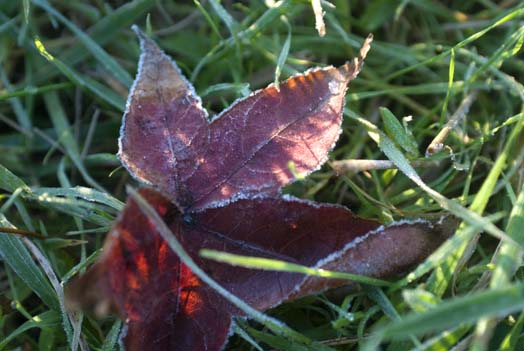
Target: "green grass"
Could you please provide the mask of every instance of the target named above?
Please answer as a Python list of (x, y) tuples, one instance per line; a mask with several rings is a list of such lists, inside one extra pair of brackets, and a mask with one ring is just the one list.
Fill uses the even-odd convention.
[[(337, 175), (330, 165), (285, 190), (299, 197), (344, 204), (360, 215), (388, 222), (395, 219), (439, 216), (450, 212), (462, 220), (454, 236), (417, 268), (383, 286), (365, 286), (336, 295), (311, 296), (278, 307), (267, 313), (293, 329), (284, 329), (254, 313), (255, 322), (238, 321), (228, 350), (256, 350), (255, 343), (265, 350), (309, 350), (322, 348), (326, 350), (373, 350), (380, 344), (384, 350), (524, 350), (524, 276), (521, 268), (524, 220), (524, 78), (524, 8), (519, 1), (426, 1), (332, 1), (336, 9), (323, 2), (327, 34), (321, 38), (315, 30), (315, 18), (309, 1), (184, 2), (137, 0), (130, 2), (24, 0), (0, 2), (0, 227), (14, 227), (46, 235), (46, 241), (0, 233), (0, 350), (71, 350), (82, 338), (91, 350), (115, 350), (121, 323), (115, 319), (96, 320), (89, 316), (73, 317), (64, 308), (62, 286), (96, 259), (105, 234), (126, 200), (126, 184), (135, 184), (116, 159), (118, 133), (127, 92), (135, 75), (139, 46), (130, 28), (134, 23), (151, 32), (154, 39), (175, 59), (203, 97), (205, 107), (215, 114), (251, 91), (313, 66), (342, 63), (356, 54), (362, 40), (372, 31), (375, 39), (361, 75), (350, 84), (341, 139), (332, 153), (332, 160), (358, 159), (391, 160), (398, 168)], [(470, 94), (475, 94), (469, 110), (445, 140), (444, 150), (431, 158), (438, 160), (437, 166), (412, 168), (409, 161), (423, 161), (426, 148)]]

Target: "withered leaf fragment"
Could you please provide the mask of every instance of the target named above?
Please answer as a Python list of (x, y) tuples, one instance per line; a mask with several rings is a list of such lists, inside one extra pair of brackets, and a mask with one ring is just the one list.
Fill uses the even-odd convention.
[[(343, 207), (280, 196), (280, 189), (295, 179), (288, 165), (292, 161), (298, 174), (306, 175), (322, 165), (341, 132), (341, 119), (347, 85), (361, 70), (371, 39), (366, 39), (359, 57), (339, 68), (330, 67), (311, 70), (282, 82), (278, 90), (271, 85), (237, 102), (210, 122), (198, 96), (171, 59), (135, 27), (142, 49), (137, 77), (130, 94), (121, 132), (119, 156), (126, 167), (136, 178), (157, 188), (141, 188), (140, 193), (160, 215), (196, 263), (221, 285), (257, 309), (264, 310), (289, 299), (319, 292), (348, 282), (307, 277), (301, 274), (252, 270), (206, 260), (197, 254), (203, 247), (244, 255), (279, 259), (303, 265), (379, 277), (394, 275), (421, 261), (444, 240), (446, 234), (442, 227), (423, 221), (403, 222), (384, 227), (378, 222), (357, 217)], [(191, 272), (169, 248), (152, 223), (133, 200), (129, 200), (126, 207), (107, 236), (103, 253), (98, 262), (67, 288), (67, 300), (71, 307), (90, 307), (100, 314), (116, 311), (126, 322), (126, 331), (122, 338), (126, 351), (150, 350), (155, 351), (217, 351), (222, 349), (230, 334), (232, 317), (243, 314)]]

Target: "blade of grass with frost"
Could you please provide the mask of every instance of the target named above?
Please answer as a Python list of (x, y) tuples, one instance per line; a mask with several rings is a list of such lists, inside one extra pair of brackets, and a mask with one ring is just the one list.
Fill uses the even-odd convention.
[[(494, 190), (498, 180), (505, 168), (510, 157), (511, 151), (516, 143), (520, 140), (524, 127), (524, 123), (520, 122), (512, 129), (505, 145), (494, 163), (472, 202), (469, 207), (471, 212), (478, 216), (483, 213)], [(455, 234), (466, 239), (455, 250), (455, 256), (450, 256), (437, 270), (428, 280), (428, 284), (434, 292), (440, 295), (444, 294), (450, 280), (461, 261), (465, 259), (464, 256), (471, 242), (480, 231), (474, 232), (471, 237), (467, 237), (462, 233), (467, 229), (463, 224)], [(508, 244), (514, 245), (516, 249), (522, 252), (522, 246), (512, 238), (505, 234), (509, 239)], [(483, 225), (482, 230), (489, 231)], [(482, 226), (482, 221), (477, 223)]]
[(217, 26), (207, 11), (201, 4), (199, 0), (194, 0), (194, 2), (197, 7), (200, 11), (208, 23), (215, 34), (221, 39), (223, 39), (223, 38)]
[[(367, 293), (371, 300), (372, 300), (380, 307), (383, 312), (389, 319), (393, 321), (397, 321), (402, 320), (398, 312), (393, 305), (390, 300), (383, 291), (382, 289), (372, 286), (366, 287), (365, 285), (364, 289)], [(422, 343), (413, 335), (409, 335), (409, 339), (413, 342), (413, 344), (418, 346)]]
[(400, 4), (396, 7), (395, 11), (395, 15), (394, 20), (397, 21), (398, 21), (409, 2), (411, 2), (411, 0), (402, 0)]
[[(252, 47), (260, 52), (263, 57), (276, 66), (278, 61), (279, 57), (273, 50), (275, 46), (275, 39), (270, 39), (263, 37), (261, 37), (251, 44)], [(306, 61), (288, 56), (287, 55), (286, 62), (281, 66), (280, 76), (283, 74), (289, 76), (295, 75), (300, 72), (290, 65), (285, 63), (290, 63), (294, 65), (307, 65), (310, 63)], [(280, 44), (277, 46), (280, 47)]]
[(18, 17), (12, 18), (7, 17), (7, 16), (2, 13), (0, 13), (0, 19), (2, 20), (2, 24), (0, 24), (0, 33), (6, 32), (9, 29), (15, 26), (19, 19)]
[[(60, 188), (56, 188), (57, 196), (51, 195), (45, 192), (39, 193), (38, 188), (34, 188), (36, 193), (32, 193), (30, 187), (26, 193), (21, 192), (19, 187), (13, 194), (17, 196), (21, 195), (25, 198), (38, 202), (42, 206), (84, 219), (90, 222), (104, 226), (110, 225), (113, 219), (107, 218), (111, 216), (111, 213), (106, 206), (96, 203), (99, 201), (91, 201), (88, 199), (84, 199), (80, 196), (77, 198), (68, 198), (59, 195), (64, 192)], [(118, 207), (120, 206), (112, 201), (113, 205)], [(107, 199), (102, 199), (102, 202), (107, 202)], [(103, 192), (99, 194), (103, 198)], [(116, 214), (116, 210), (113, 212)]]
[(40, 87), (30, 87), (24, 88), (20, 90), (16, 90), (5, 92), (0, 93), (0, 101), (7, 100), (16, 97), (21, 97), (40, 94), (47, 92), (56, 90), (69, 89), (73, 87), (73, 84), (69, 82), (63, 83), (56, 83), (52, 84), (44, 85)]
[(425, 153), (426, 157), (430, 157), (440, 152), (445, 146), (445, 141), (451, 132), (456, 129), (457, 124), (468, 114), (471, 106), (476, 100), (478, 95), (478, 91), (472, 91), (466, 95), (454, 113), (447, 119), (445, 115), (441, 120), (446, 120), (445, 124), (441, 128), (441, 129), (426, 148), (426, 152)]
[(405, 157), (396, 147), (390, 139), (373, 124), (366, 120), (351, 113), (351, 118), (362, 124), (368, 129), (368, 133), (390, 160), (394, 162), (397, 167), (409, 178), (445, 209), (469, 223), (474, 225), (478, 225), (484, 227), (485, 231), (500, 239), (508, 241), (518, 245), (502, 231), (485, 218), (465, 208), (455, 201), (448, 199), (425, 184)]
[(509, 332), (501, 343), (498, 349), (500, 351), (518, 351), (517, 346), (521, 339), (522, 331), (524, 328), (524, 313), (521, 313), (518, 319), (513, 326)]
[(372, 286), (368, 287), (364, 287), (365, 290), (369, 298), (375, 302), (382, 310), (387, 317), (392, 320), (400, 320), (401, 318), (398, 312), (393, 305), (390, 300), (383, 291), (382, 289)]
[(3, 340), (0, 341), (0, 350), (7, 346), (13, 339), (31, 329), (36, 328), (41, 329), (58, 327), (60, 324), (60, 316), (54, 311), (50, 310), (42, 313), (38, 315), (34, 316), (29, 320), (25, 322), (8, 335), (5, 336)]
[[(76, 85), (90, 92), (105, 102), (123, 112), (125, 106), (125, 102), (123, 98), (107, 87), (88, 77), (81, 75), (60, 60), (56, 58), (48, 52), (40, 39), (36, 37), (34, 39), (34, 44), (39, 53), (48, 61), (54, 65), (57, 69)], [(54, 90), (52, 93), (56, 93)]]
[(391, 286), (391, 283), (383, 280), (349, 273), (338, 272), (309, 267), (280, 260), (240, 255), (219, 251), (207, 249), (202, 249), (199, 253), (201, 257), (236, 266), (247, 268), (287, 272), (302, 273), (307, 275), (333, 279), (344, 279), (365, 284), (380, 286)]
[(285, 324), (274, 319), (255, 309), (231, 293), (206, 274), (192, 259), (182, 246), (176, 237), (158, 214), (141, 195), (132, 188), (128, 187), (128, 191), (130, 195), (147, 218), (154, 224), (156, 229), (160, 235), (166, 242), (170, 248), (179, 258), (197, 277), (223, 297), (251, 318), (265, 326), (273, 332), (277, 334), (306, 346), (308, 350), (315, 351), (334, 351), (333, 349), (316, 342), (286, 326)]
[[(373, 46), (373, 51), (387, 57), (391, 60), (399, 60), (403, 64), (413, 65), (417, 63), (416, 54), (407, 47), (399, 45), (377, 41), (374, 41)], [(346, 29), (332, 13), (326, 11), (325, 16), (328, 20), (327, 22), (332, 26), (342, 39), (345, 44), (356, 49), (361, 48), (361, 40), (356, 35), (348, 34)], [(329, 39), (326, 36), (324, 40)], [(379, 82), (374, 82), (375, 84)]]
[[(486, 67), (489, 71), (509, 88), (515, 92), (518, 97), (524, 102), (524, 89), (523, 85), (515, 80), (514, 77), (507, 74), (503, 72), (495, 66)], [(483, 65), (487, 60), (486, 58), (471, 51), (464, 49), (459, 49), (457, 52), (464, 56), (478, 64)]]
[(373, 350), (383, 339), (404, 339), (410, 334), (415, 334), (419, 335), (457, 326), (467, 323), (472, 323), (480, 318), (485, 317), (505, 316), (509, 313), (520, 310), (524, 308), (524, 283), (518, 283), (502, 288), (479, 292), (463, 297), (451, 299), (443, 302), (433, 309), (423, 313), (413, 313), (409, 314), (399, 321), (394, 322), (378, 330), (373, 338), (365, 344), (364, 350)]
[(115, 350), (116, 346), (117, 346), (122, 323), (120, 320), (116, 320), (111, 328), (109, 332), (106, 336), (101, 348), (100, 347), (100, 351), (111, 351)]
[[(492, 274), (491, 285), (493, 287), (501, 287), (507, 284), (509, 284), (515, 272), (522, 263), (522, 251), (510, 244), (505, 242), (502, 242), (496, 256), (495, 268)], [(518, 243), (524, 244), (524, 187), (523, 187), (511, 212), (509, 221), (506, 229), (508, 236), (512, 237)]]
[[(117, 35), (128, 29), (138, 18), (150, 8), (154, 6), (156, 2), (155, 0), (136, 0), (126, 3), (102, 17), (86, 31), (91, 39), (100, 45), (103, 45), (112, 40)], [(88, 57), (89, 52), (85, 50), (83, 44), (79, 43), (74, 43), (71, 47), (65, 49), (61, 55), (61, 60), (71, 66), (73, 66)], [(41, 84), (49, 81), (59, 73), (55, 70), (46, 70), (44, 71), (38, 71), (35, 78), (36, 84)]]
[(83, 44), (84, 46), (103, 67), (105, 67), (105, 73), (112, 75), (125, 86), (128, 88), (132, 85), (133, 80), (129, 73), (120, 66), (120, 64), (92, 39), (54, 8), (46, 1), (38, 0), (32, 0), (32, 3), (40, 7), (60, 21), (75, 34), (79, 42)]
[(58, 196), (56, 197), (64, 196), (62, 197), (80, 198), (92, 202), (101, 204), (106, 205), (116, 210), (121, 211), (125, 205), (121, 201), (113, 197), (107, 193), (101, 192), (97, 190), (85, 187), (79, 186), (70, 188), (52, 188), (44, 187), (32, 188), (32, 193), (37, 196)]
[(430, 292), (423, 289), (424, 288), (419, 287), (414, 289), (404, 289), (402, 292), (402, 296), (404, 301), (413, 311), (418, 312), (424, 312), (437, 306), (442, 302), (441, 298), (435, 295)]
[(30, 7), (29, 0), (22, 0), (23, 15), (23, 19), (24, 19), (21, 26), (21, 30), (19, 32), (18, 38), (17, 42), (19, 46), (22, 46), (23, 42), (27, 35), (27, 29), (30, 19), (29, 17), (30, 13)]
[(61, 144), (65, 146), (65, 150), (70, 158), (78, 169), (87, 183), (103, 192), (106, 192), (104, 188), (95, 181), (88, 173), (83, 164), (78, 146), (72, 132), (71, 127), (68, 122), (64, 111), (62, 105), (56, 92), (49, 92), (44, 95), (44, 100), (58, 139)]
[(282, 15), (281, 20), (286, 24), (287, 30), (287, 36), (283, 46), (281, 50), (277, 60), (277, 64), (275, 70), (274, 84), (277, 89), (279, 89), (279, 79), (282, 72), (282, 69), (286, 61), (288, 56), (291, 43), (291, 34), (292, 30), (290, 25), (286, 17)]
[[(428, 350), (437, 351), (445, 351), (450, 350), (451, 345), (455, 345), (464, 340), (464, 337), (469, 330), (470, 330), (470, 326), (460, 326), (454, 329), (450, 329), (440, 333), (436, 336), (425, 340), (423, 344), (422, 344), (409, 350), (412, 351), (430, 351)], [(458, 346), (455, 350), (461, 350)]]
[[(23, 202), (16, 198), (14, 202), (14, 203), (19, 215), (21, 218), (25, 226), (29, 231), (36, 232), (36, 230), (34, 226), (33, 227), (33, 223), (34, 217), (33, 219), (27, 210)], [(43, 236), (48, 236), (44, 226), (44, 230), (39, 230), (41, 231), (39, 232), (43, 234)], [(43, 224), (40, 220), (40, 225), (42, 226)]]
[[(60, 312), (60, 307), (55, 293), (49, 282), (34, 261), (29, 252), (18, 237), (13, 235), (0, 235), (0, 255), (2, 259), (17, 275), (48, 307), (55, 311)], [(0, 214), (0, 226), (4, 227), (13, 228), (12, 224), (5, 218), (3, 214)]]
[[(237, 33), (237, 37), (242, 40), (249, 41), (256, 35), (260, 33), (264, 30), (276, 20), (278, 16), (286, 14), (289, 10), (296, 11), (302, 6), (298, 6), (288, 1), (275, 3), (277, 4), (271, 7), (251, 25), (245, 29)], [(224, 54), (224, 51), (235, 45), (235, 41), (233, 37), (223, 40), (210, 50), (198, 63), (191, 74), (190, 81), (194, 82), (196, 78), (205, 65), (211, 62), (218, 57)]]
[[(409, 86), (394, 86), (388, 85), (383, 89), (379, 89), (371, 91), (366, 91), (358, 93), (349, 93), (347, 101), (355, 101), (368, 98), (385, 95), (391, 95), (400, 94), (417, 96), (418, 95), (431, 95), (441, 93), (447, 93), (449, 88), (448, 83), (440, 82), (436, 83), (426, 83)], [(504, 86), (495, 81), (488, 83), (477, 82), (469, 83), (462, 81), (453, 81), (452, 90), (456, 93), (462, 92), (467, 89), (471, 90), (489, 89), (497, 90)]]
[(453, 86), (455, 67), (455, 51), (453, 48), (451, 49), (449, 66), (448, 81), (448, 88), (443, 104), (442, 108), (441, 115), (440, 123), (443, 124), (445, 123), (446, 119), (448, 103), (451, 96)]
[(509, 57), (514, 56), (517, 52), (513, 49), (516, 47), (518, 51), (522, 45), (522, 41), (524, 37), (524, 27), (522, 26), (510, 35), (484, 63), (469, 77), (468, 81), (471, 82), (477, 80), (479, 76), (492, 67), (496, 67), (500, 65), (503, 61)]
[[(516, 271), (522, 264), (522, 252), (517, 248), (512, 245), (505, 242), (501, 242), (499, 247), (492, 259), (495, 266), (492, 273), (490, 283), (490, 288), (501, 288), (510, 284), (513, 276)], [(516, 241), (520, 243), (524, 243), (524, 231), (521, 229), (524, 228), (524, 187), (523, 187), (511, 212), (509, 221), (506, 230), (508, 235)], [(489, 339), (485, 337), (491, 335), (498, 322), (493, 319), (485, 318), (478, 321), (475, 331), (475, 336), (471, 348), (475, 347), (475, 350), (487, 350), (488, 345), (486, 344)]]
[[(59, 163), (57, 171), (57, 174), (59, 182), (63, 188), (72, 188), (72, 185), (65, 171), (66, 157), (64, 156)], [(84, 230), (84, 224), (81, 218), (77, 217), (72, 217), (75, 223), (78, 230), (80, 231)], [(85, 260), (87, 255), (86, 250), (86, 245), (82, 245), (80, 249), (80, 257), (81, 261)], [(84, 314), (81, 312), (76, 315), (83, 320)], [(85, 240), (85, 236), (81, 233), (81, 240)], [(77, 329), (78, 331), (81, 330), (82, 321), (79, 322), (80, 328)], [(66, 196), (66, 197), (74, 200), (75, 198), (72, 196)], [(80, 159), (83, 159), (82, 155)], [(88, 190), (84, 192), (89, 192), (89, 190)], [(86, 145), (84, 143), (84, 148)], [(62, 285), (63, 287), (63, 280)]]
[(411, 156), (416, 157), (418, 154), (418, 146), (413, 136), (409, 134), (398, 120), (396, 116), (386, 107), (380, 107), (379, 109), (382, 121), (387, 134), (392, 139), (403, 149)]
[(33, 242), (26, 238), (22, 238), (22, 240), (42, 269), (54, 290), (58, 301), (62, 318), (62, 325), (71, 349), (73, 351), (77, 351), (79, 344), (82, 351), (87, 351), (85, 347), (85, 342), (81, 335), (81, 327), (83, 318), (83, 314), (78, 315), (66, 309), (65, 304), (63, 287), (60, 283), (48, 259)]
[[(492, 193), (497, 180), (503, 169), (507, 159), (510, 148), (516, 140), (517, 136), (521, 133), (522, 126), (514, 128), (506, 145), (500, 157), (498, 158), (478, 193), (469, 210), (466, 209), (456, 202), (447, 199), (427, 186), (418, 176), (401, 153), (394, 149), (394, 145), (383, 137), (376, 127), (364, 120), (361, 123), (369, 126), (373, 132), (369, 135), (375, 139), (384, 152), (399, 168), (403, 172), (432, 197), (443, 207), (479, 229), (474, 231), (469, 230), (464, 227), (459, 228), (456, 236), (460, 241), (457, 247), (444, 246), (431, 256), (425, 263), (430, 261), (437, 253), (440, 254), (446, 249), (452, 249), (448, 254), (455, 253), (447, 258), (443, 263), (444, 267), (436, 267), (440, 273), (432, 275), (429, 281), (430, 290), (441, 296), (447, 287), (449, 281), (469, 243), (481, 228), (502, 239), (506, 240), (521, 250), (521, 246), (491, 223), (489, 227), (486, 224), (486, 219), (477, 214), (482, 213)], [(406, 279), (408, 281), (414, 279), (411, 273)], [(420, 272), (421, 265), (416, 269)], [(406, 163), (401, 167), (402, 162)]]
[(508, 118), (498, 126), (492, 129), (491, 133), (494, 135), (501, 129), (510, 125), (524, 120), (524, 112), (522, 112), (520, 113), (515, 115)]
[(301, 351), (308, 351), (308, 348), (304, 347), (305, 346), (298, 345), (291, 340), (288, 340), (279, 336), (276, 336), (268, 333), (264, 333), (257, 330), (253, 328), (249, 328), (251, 335), (257, 335), (257, 338), (262, 342), (270, 346), (272, 350), (278, 350)]
[(44, 196), (29, 196), (29, 198), (37, 202), (44, 207), (59, 211), (72, 216), (76, 216), (89, 222), (95, 224), (102, 226), (110, 226), (113, 220), (108, 214), (107, 207), (86, 201), (76, 199), (72, 199), (64, 197)]
[(10, 192), (14, 192), (18, 188), (22, 189), (25, 191), (30, 191), (29, 187), (19, 178), (1, 164), (0, 165), (0, 189)]
[(96, 250), (82, 261), (69, 270), (67, 273), (62, 276), (62, 285), (64, 285), (73, 277), (78, 274), (86, 268), (98, 258), (102, 251), (101, 247), (100, 249)]
[[(524, 16), (524, 9), (521, 8), (514, 9), (508, 10), (507, 14), (503, 14), (499, 19), (494, 21), (495, 22), (482, 30), (475, 33), (460, 42), (451, 48), (442, 52), (442, 53), (403, 69), (399, 70), (383, 79), (385, 81), (390, 81), (395, 78), (401, 76), (418, 68), (426, 66), (431, 63), (436, 62), (449, 55), (450, 55), (452, 49), (456, 50), (465, 46), (475, 41), (480, 38), (486, 34), (490, 31), (511, 21), (519, 17)], [(523, 5), (519, 6), (522, 7)]]
[[(269, 350), (288, 351), (305, 351), (312, 350), (304, 346), (300, 345), (287, 338), (275, 335), (270, 333), (270, 331), (262, 329), (262, 331), (250, 326), (246, 323), (242, 323), (242, 327), (255, 339), (259, 342), (269, 346)], [(237, 323), (241, 324), (241, 321), (237, 319)]]
[[(12, 109), (15, 114), (20, 127), (26, 131), (31, 134), (32, 122), (19, 99), (15, 97), (16, 98), (9, 99), (9, 103), (11, 104)], [(0, 67), (0, 81), (2, 82), (3, 88), (8, 94), (13, 92), (13, 88), (6, 75), (3, 67)]]
[(201, 97), (205, 97), (209, 95), (212, 95), (220, 93), (232, 91), (235, 94), (244, 97), (248, 96), (251, 92), (249, 88), (249, 83), (220, 83), (218, 84), (212, 85), (204, 90), (199, 94)]
[(257, 350), (260, 351), (264, 351), (257, 343), (244, 329), (239, 326), (236, 320), (235, 320), (233, 324), (233, 331), (252, 346)]
[(222, 5), (216, 0), (209, 0), (209, 3), (214, 11), (219, 17), (226, 26), (231, 34), (235, 39), (237, 30), (238, 24)]

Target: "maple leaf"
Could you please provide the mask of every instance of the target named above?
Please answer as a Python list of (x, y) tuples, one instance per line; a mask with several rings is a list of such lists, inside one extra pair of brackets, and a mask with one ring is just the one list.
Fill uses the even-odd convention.
[[(377, 277), (385, 277), (404, 270), (421, 261), (445, 239), (446, 233), (442, 227), (424, 221), (402, 222), (385, 227), (376, 221), (359, 218), (343, 207), (280, 196), (280, 188), (296, 179), (287, 164), (293, 161), (297, 174), (306, 175), (322, 165), (341, 132), (342, 113), (347, 85), (361, 70), (371, 39), (365, 42), (358, 58), (338, 68), (330, 67), (314, 69), (280, 83), (279, 89), (272, 85), (238, 101), (210, 122), (191, 84), (181, 74), (175, 63), (136, 27), (142, 50), (137, 78), (131, 90), (119, 140), (119, 157), (133, 176), (159, 189), (143, 188), (138, 191), (158, 213), (187, 252), (204, 271), (230, 292), (257, 309), (264, 310), (290, 299), (322, 291), (348, 282), (340, 280), (329, 280), (305, 276), (301, 274), (253, 270), (207, 260), (198, 255), (202, 247), (243, 255), (277, 259), (303, 265)], [(231, 331), (232, 318), (244, 314), (202, 281), (172, 252), (152, 222), (131, 198), (106, 239), (102, 256), (87, 273), (68, 286), (67, 297), (70, 306), (91, 306), (100, 314), (115, 312), (127, 321), (123, 338), (126, 351), (150, 350), (157, 351), (178, 350), (217, 351), (223, 348)]]

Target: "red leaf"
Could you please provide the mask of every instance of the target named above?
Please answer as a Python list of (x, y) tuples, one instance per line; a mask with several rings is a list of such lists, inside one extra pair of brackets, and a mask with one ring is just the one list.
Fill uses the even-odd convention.
[(130, 93), (120, 139), (120, 157), (125, 166), (139, 179), (152, 184), (164, 191), (183, 208), (199, 209), (217, 206), (237, 198), (263, 194), (277, 195), (281, 187), (295, 180), (288, 163), (292, 161), (298, 174), (306, 175), (323, 164), (341, 131), (340, 127), (346, 86), (360, 71), (370, 43), (363, 47), (362, 57), (337, 69), (332, 67), (317, 69), (295, 76), (280, 84), (279, 90), (273, 85), (253, 93), (248, 98), (238, 101), (208, 124), (200, 100), (196, 95), (193, 88), (181, 75), (175, 63), (157, 47), (155, 43), (137, 31), (141, 41), (142, 51), (137, 79)]
[[(295, 179), (287, 164), (293, 161), (296, 172), (305, 175), (322, 165), (339, 134), (346, 85), (360, 72), (371, 39), (366, 41), (358, 58), (339, 68), (316, 69), (291, 78), (280, 84), (280, 90), (271, 85), (234, 104), (213, 121), (209, 123), (199, 98), (173, 62), (152, 41), (136, 30), (141, 42), (142, 52), (137, 78), (131, 90), (122, 128), (119, 156), (126, 167), (140, 180), (156, 186), (165, 196), (154, 190), (145, 188), (140, 191), (161, 216), (196, 263), (221, 285), (257, 309), (264, 310), (288, 299), (325, 290), (348, 282), (307, 277), (301, 274), (250, 270), (210, 261), (197, 256), (201, 248), (208, 248), (245, 255), (279, 259), (303, 265), (381, 277), (397, 273), (422, 260), (444, 239), (443, 230), (426, 222), (397, 224), (384, 228), (377, 222), (356, 217), (343, 207), (279, 197), (280, 188)], [(127, 351), (149, 350), (158, 351), (176, 350), (219, 351), (230, 333), (231, 317), (243, 314), (195, 276), (170, 249), (134, 201), (130, 201), (106, 238), (103, 255), (87, 273), (67, 288), (67, 299), (70, 306), (93, 307), (99, 315), (117, 311), (126, 321), (127, 332), (123, 340)]]
[[(343, 207), (319, 204), (292, 198), (261, 198), (240, 200), (223, 207), (209, 209), (192, 215), (191, 221), (168, 200), (152, 189), (142, 188), (140, 192), (158, 212), (196, 263), (221, 285), (257, 309), (264, 310), (289, 299), (347, 284), (347, 281), (306, 278), (302, 274), (252, 270), (205, 260), (197, 255), (202, 247), (244, 255), (279, 259), (303, 265), (342, 270), (346, 272), (374, 276), (386, 276), (402, 271), (420, 261), (442, 241), (442, 228), (434, 228), (427, 222), (395, 224), (385, 228), (376, 222), (359, 218)], [(147, 350), (220, 350), (230, 332), (231, 317), (243, 314), (197, 278), (175, 255), (134, 201), (129, 201), (119, 220), (109, 234), (105, 244), (103, 256), (96, 265), (67, 291), (70, 303), (95, 306), (95, 310), (101, 311), (110, 307), (128, 321), (128, 331), (123, 340), (127, 351)], [(93, 295), (87, 298), (84, 292), (89, 288)]]
[[(70, 308), (77, 309), (79, 305), (91, 309), (101, 316), (110, 312), (116, 312), (126, 321), (127, 329), (124, 341), (126, 351), (211, 350), (220, 350), (228, 336), (231, 322), (227, 311), (229, 307), (225, 301), (218, 299), (214, 291), (203, 285), (170, 249), (135, 203), (130, 201), (117, 222), (107, 236), (102, 257), (82, 278), (69, 285), (66, 294)], [(141, 193), (164, 218), (172, 222), (172, 228), (178, 231), (180, 226), (186, 226), (175, 206), (168, 200), (155, 191), (142, 189)], [(209, 305), (212, 300), (215, 304)]]

